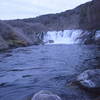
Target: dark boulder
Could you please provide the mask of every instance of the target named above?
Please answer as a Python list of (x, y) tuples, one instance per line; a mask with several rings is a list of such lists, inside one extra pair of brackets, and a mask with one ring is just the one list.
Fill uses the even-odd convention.
[(77, 81), (84, 87), (88, 89), (93, 90), (98, 92), (99, 91), (100, 93), (100, 69), (95, 69), (91, 70), (87, 70), (81, 74), (77, 77)]

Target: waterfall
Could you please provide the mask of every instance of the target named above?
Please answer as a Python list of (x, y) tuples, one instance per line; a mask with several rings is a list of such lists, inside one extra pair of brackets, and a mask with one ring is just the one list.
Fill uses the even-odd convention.
[(79, 41), (81, 40), (77, 39), (80, 35), (82, 32), (82, 30), (65, 30), (63, 31), (52, 31), (46, 32), (48, 33), (44, 35), (44, 43), (49, 44), (72, 44), (79, 43)]

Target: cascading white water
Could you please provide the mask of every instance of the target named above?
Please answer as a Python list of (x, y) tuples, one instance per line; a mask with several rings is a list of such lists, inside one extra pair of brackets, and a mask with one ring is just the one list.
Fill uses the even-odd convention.
[(44, 37), (44, 43), (49, 44), (70, 44), (79, 43), (79, 39), (77, 39), (80, 35), (82, 32), (82, 30), (66, 30), (62, 31), (51, 31), (47, 32), (47, 33)]

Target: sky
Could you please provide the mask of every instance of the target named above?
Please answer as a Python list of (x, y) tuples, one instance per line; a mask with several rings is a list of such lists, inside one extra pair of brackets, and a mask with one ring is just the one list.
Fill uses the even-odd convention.
[(91, 1), (89, 0), (0, 0), (0, 19), (19, 19), (26, 18), (35, 17), (41, 15), (52, 13), (58, 13), (66, 10), (75, 8), (77, 6), (86, 2)]

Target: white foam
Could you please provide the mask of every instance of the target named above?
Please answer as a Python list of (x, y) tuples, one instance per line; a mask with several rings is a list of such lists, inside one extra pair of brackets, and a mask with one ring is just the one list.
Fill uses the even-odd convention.
[[(82, 32), (82, 30), (65, 30), (63, 31), (57, 31), (59, 32), (55, 31), (51, 31), (47, 32), (47, 33), (44, 37), (44, 42), (48, 44), (72, 44), (80, 42), (77, 40), (79, 39), (77, 39)], [(50, 43), (50, 41), (51, 41), (51, 42)]]
[(95, 40), (100, 39), (100, 30), (98, 30), (97, 32), (96, 30), (95, 39), (97, 39)]
[(83, 84), (92, 88), (95, 87), (95, 83), (91, 80), (85, 80), (81, 82), (83, 83)]

